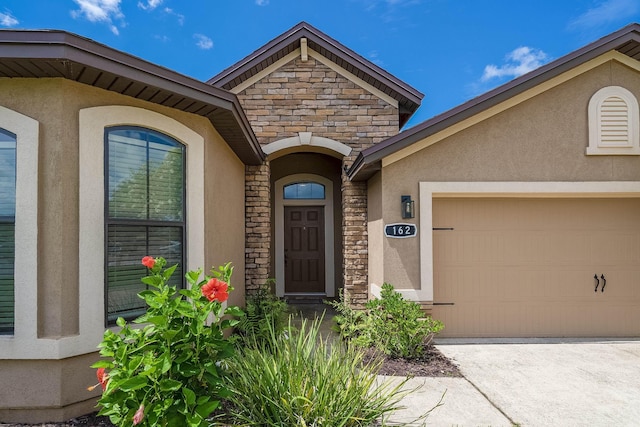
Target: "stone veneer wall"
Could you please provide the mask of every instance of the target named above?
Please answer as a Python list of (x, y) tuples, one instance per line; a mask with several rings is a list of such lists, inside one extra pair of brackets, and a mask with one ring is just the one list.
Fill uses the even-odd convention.
[(245, 291), (250, 293), (258, 289), (261, 285), (265, 284), (269, 276), (269, 272), (271, 233), (270, 221), (271, 215), (271, 204), (269, 199), (270, 189), (270, 175), (269, 162), (262, 165), (245, 167), (245, 285)]
[[(350, 166), (360, 151), (398, 133), (399, 129), (398, 109), (365, 90), (310, 56), (307, 62), (297, 58), (239, 93), (238, 97), (256, 136), (262, 145), (297, 135), (301, 132), (312, 132), (313, 136), (329, 138), (350, 146), (353, 150), (351, 154), (343, 159), (343, 169)], [(343, 237), (343, 285), (355, 306), (359, 306), (366, 302), (368, 293), (367, 211), (367, 196), (366, 183), (351, 183), (343, 173), (342, 185)], [(247, 204), (246, 209), (247, 243), (246, 248), (247, 288), (249, 292), (275, 274), (268, 271), (271, 237), (268, 224), (270, 212), (269, 189), (269, 163), (259, 167), (246, 167)]]

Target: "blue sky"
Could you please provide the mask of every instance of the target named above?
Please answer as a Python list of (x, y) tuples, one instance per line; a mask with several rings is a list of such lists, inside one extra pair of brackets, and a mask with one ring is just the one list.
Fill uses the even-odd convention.
[(640, 22), (640, 0), (321, 0), (1, 0), (0, 5), (0, 28), (61, 29), (81, 35), (200, 80), (206, 80), (236, 62), (301, 21), (309, 23), (425, 94), (422, 105), (407, 126), (414, 125), (464, 102), (541, 65), (575, 50), (632, 22)]

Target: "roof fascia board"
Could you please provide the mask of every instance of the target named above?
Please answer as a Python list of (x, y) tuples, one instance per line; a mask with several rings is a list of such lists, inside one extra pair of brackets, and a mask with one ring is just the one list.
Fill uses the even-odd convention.
[(408, 146), (397, 151), (386, 154), (381, 150), (370, 162), (381, 160), (383, 167), (390, 165), (457, 133), (534, 97), (594, 68), (612, 60), (617, 61), (634, 69), (640, 71), (640, 62), (616, 51), (610, 51), (606, 53), (539, 84), (521, 93), (507, 99), (491, 107), (473, 114), (469, 117), (458, 120), (456, 116), (452, 116), (449, 120), (435, 123), (433, 127), (427, 127), (419, 139)]
[[(69, 52), (65, 57), (70, 60), (140, 82), (144, 84), (161, 88), (225, 109), (230, 110), (234, 100), (221, 90), (172, 72), (168, 75), (162, 75), (155, 69), (142, 68), (137, 64), (125, 63), (115, 58), (110, 59), (91, 51), (79, 50), (74, 47), (67, 47)], [(213, 94), (211, 89), (221, 92)], [(162, 69), (166, 74), (170, 71)]]
[[(251, 156), (243, 159), (247, 164), (260, 163), (266, 158), (235, 95), (225, 90), (207, 84), (128, 54), (74, 34), (58, 30), (46, 31), (40, 30), (28, 31), (0, 30), (0, 58), (27, 59), (68, 63), (65, 72), (59, 77), (76, 80), (78, 76), (73, 67), (74, 63), (135, 81), (141, 84), (162, 89), (180, 96), (207, 104), (232, 114), (237, 131), (241, 132), (247, 144), (250, 148)], [(210, 118), (212, 125), (216, 127), (214, 120)]]
[(305, 38), (321, 46), (325, 49), (348, 62), (355, 64), (366, 73), (370, 75), (419, 106), (424, 95), (414, 88), (404, 82), (400, 81), (362, 57), (320, 31), (305, 23), (301, 23), (265, 45), (260, 49), (247, 56), (234, 65), (208, 80), (207, 83), (219, 87), (223, 86), (250, 69), (267, 57), (293, 43), (298, 39)]
[[(284, 49), (294, 41), (305, 36), (305, 28), (297, 26), (277, 38), (272, 40), (265, 45), (245, 57), (235, 64), (221, 72), (207, 81), (206, 83), (218, 87), (222, 87), (233, 80), (238, 76), (246, 72), (259, 63), (265, 58), (270, 56), (274, 53)], [(295, 34), (299, 32), (303, 33), (298, 36)]]
[[(22, 40), (18, 38), (0, 44), (0, 57), (7, 58), (34, 59), (57, 61), (68, 60), (134, 80), (147, 85), (161, 87), (182, 94), (218, 107), (230, 110), (234, 99), (228, 92), (127, 54), (69, 33), (35, 31), (26, 33), (30, 36), (37, 35), (48, 36), (51, 40), (41, 36), (37, 39)], [(75, 78), (75, 75), (65, 76)]]
[(357, 63), (359, 68), (363, 69), (366, 73), (371, 75), (419, 106), (424, 95), (409, 85), (395, 78), (385, 71), (338, 42), (323, 34), (319, 34), (309, 33), (308, 38), (313, 41), (319, 44), (330, 52), (348, 61)]

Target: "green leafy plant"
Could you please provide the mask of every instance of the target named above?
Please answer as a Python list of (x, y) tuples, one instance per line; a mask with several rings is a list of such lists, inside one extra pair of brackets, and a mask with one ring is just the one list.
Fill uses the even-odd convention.
[(276, 296), (272, 290), (272, 286), (275, 282), (271, 278), (255, 292), (247, 297), (244, 313), (240, 318), (236, 328), (246, 339), (267, 340), (272, 330), (277, 334), (281, 333), (286, 325), (287, 319), (288, 307), (287, 303)]
[(277, 333), (271, 325), (267, 341), (250, 341), (230, 362), (229, 388), (232, 392), (227, 417), (223, 422), (234, 425), (261, 426), (367, 426), (376, 425), (400, 407), (400, 400), (413, 390), (405, 388), (407, 379), (399, 381), (380, 381), (377, 376), (380, 364), (379, 360), (367, 363), (363, 361), (364, 351), (337, 340), (330, 342), (322, 339), (319, 333), (321, 318), (310, 322), (303, 318), (299, 327), (293, 327), (291, 318), (282, 333)]
[(343, 300), (333, 304), (338, 313), (336, 317), (337, 329), (341, 336), (357, 345), (365, 347), (373, 347), (391, 357), (397, 357), (410, 359), (420, 357), (433, 338), (444, 326), (441, 322), (430, 317), (425, 317), (420, 307), (416, 302), (405, 300), (399, 292), (395, 291), (391, 284), (385, 283), (382, 287), (380, 298), (372, 300), (366, 303), (364, 311), (351, 308), (347, 301)]
[(101, 355), (104, 359), (94, 364), (103, 393), (99, 400), (100, 414), (109, 416), (111, 422), (119, 426), (141, 425), (154, 426), (209, 426), (207, 419), (218, 406), (221, 398), (229, 394), (223, 382), (223, 360), (233, 356), (234, 347), (223, 335), (224, 330), (233, 326), (238, 321), (223, 317), (227, 315), (240, 315), (241, 311), (235, 307), (224, 307), (222, 303), (227, 300), (232, 269), (230, 264), (223, 265), (200, 281), (201, 270), (188, 272), (185, 276), (190, 288), (179, 290), (167, 283), (177, 266), (164, 269), (166, 262), (163, 258), (144, 257), (142, 262), (149, 270), (149, 275), (141, 280), (150, 287), (138, 295), (149, 305), (147, 312), (132, 322), (140, 326), (135, 328), (120, 317), (117, 321), (120, 331), (107, 330), (99, 346)]
[[(338, 301), (325, 301), (336, 309), (336, 314), (333, 318), (334, 323), (332, 329), (340, 335), (344, 340), (354, 341), (362, 336), (367, 336), (365, 329), (367, 326), (366, 312), (363, 310), (356, 310), (351, 307), (349, 296), (340, 291), (340, 296)], [(371, 343), (367, 341), (360, 343), (362, 346), (368, 347)]]

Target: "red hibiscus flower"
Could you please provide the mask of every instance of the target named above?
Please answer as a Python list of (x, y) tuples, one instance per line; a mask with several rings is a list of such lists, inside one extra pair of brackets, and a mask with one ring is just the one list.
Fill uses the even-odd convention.
[(148, 268), (148, 269), (152, 269), (153, 268), (155, 264), (155, 260), (153, 257), (149, 256), (146, 256), (142, 258), (142, 264)]
[(98, 368), (96, 374), (99, 382), (103, 389), (104, 391), (106, 388), (107, 382), (109, 377), (108, 376), (105, 371), (105, 368)]
[(137, 425), (142, 422), (142, 421), (144, 417), (144, 405), (141, 404), (137, 411), (135, 413), (133, 417), (133, 425)]
[(210, 301), (216, 301), (223, 302), (228, 299), (228, 285), (227, 283), (216, 278), (212, 278), (201, 288), (202, 294)]
[(106, 388), (109, 377), (107, 373), (105, 372), (105, 368), (98, 368), (96, 372), (96, 375), (98, 379), (99, 383), (87, 388), (90, 392), (94, 389), (99, 385), (101, 385), (103, 390), (103, 392)]

